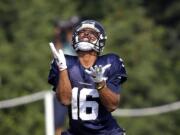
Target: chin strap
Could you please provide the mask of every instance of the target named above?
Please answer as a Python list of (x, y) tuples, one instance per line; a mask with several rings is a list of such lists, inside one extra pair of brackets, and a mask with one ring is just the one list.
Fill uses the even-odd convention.
[(75, 47), (74, 45), (76, 51), (81, 50), (81, 51), (85, 51), (96, 50), (94, 51), (99, 52), (98, 49), (97, 49), (94, 47), (95, 45), (91, 43), (87, 42), (80, 42), (76, 44), (75, 43)]

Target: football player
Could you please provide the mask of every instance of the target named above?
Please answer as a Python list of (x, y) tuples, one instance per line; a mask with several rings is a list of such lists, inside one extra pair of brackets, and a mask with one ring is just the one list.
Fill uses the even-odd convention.
[(85, 20), (80, 23), (74, 30), (72, 39), (72, 43), (73, 47), (77, 53), (77, 56), (73, 56), (65, 55), (62, 50), (56, 50), (52, 42), (50, 46), (54, 59), (53, 63), (52, 63), (48, 78), (48, 82), (54, 86), (53, 90), (54, 89), (59, 100), (63, 105), (68, 106), (69, 116), (69, 129), (61, 134), (64, 135), (124, 135), (125, 131), (118, 125), (116, 121), (110, 113), (117, 108), (120, 101), (121, 84), (126, 81), (127, 77), (123, 61), (118, 55), (114, 54), (110, 54), (102, 55), (103, 50), (105, 46), (105, 42), (107, 38), (103, 26), (99, 22), (92, 20)]

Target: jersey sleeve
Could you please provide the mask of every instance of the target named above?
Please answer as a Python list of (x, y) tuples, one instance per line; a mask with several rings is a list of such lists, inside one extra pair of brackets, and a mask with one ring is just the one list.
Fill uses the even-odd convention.
[(122, 92), (121, 91), (121, 84), (125, 82), (127, 80), (127, 76), (125, 68), (123, 61), (119, 56), (115, 55), (111, 55), (111, 56), (108, 61), (110, 61), (107, 63), (111, 63), (111, 67), (109, 73), (108, 79), (107, 81), (107, 85), (110, 89), (116, 93)]
[(48, 77), (48, 83), (52, 85), (53, 87), (53, 91), (55, 91), (58, 83), (59, 78), (58, 73), (59, 75), (59, 71), (57, 66), (54, 60), (53, 60), (51, 64), (51, 65)]

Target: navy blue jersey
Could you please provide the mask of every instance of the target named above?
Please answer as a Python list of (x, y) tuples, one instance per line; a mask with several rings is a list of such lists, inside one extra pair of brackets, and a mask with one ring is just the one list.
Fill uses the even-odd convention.
[[(95, 84), (92, 79), (90, 75), (85, 72), (85, 68), (81, 65), (78, 59), (78, 58), (79, 57), (66, 55), (66, 60), (69, 77), (72, 87), (72, 100), (71, 104), (69, 108), (70, 131), (76, 135), (76, 134), (81, 135), (99, 135), (107, 133), (107, 131), (110, 131), (116, 129), (120, 129), (118, 125), (112, 116), (102, 104), (100, 101), (99, 94), (97, 90), (95, 88)], [(104, 66), (108, 64), (112, 64), (110, 68), (106, 69), (104, 76), (108, 79), (106, 80), (107, 86), (107, 87), (111, 89), (114, 93), (120, 93), (121, 89), (121, 84), (125, 81), (127, 77), (123, 62), (121, 58), (114, 54), (106, 54), (108, 55), (103, 55), (98, 57), (94, 65), (100, 65)], [(58, 82), (59, 77), (58, 76), (59, 73), (58, 68), (55, 62), (53, 62), (51, 66), (51, 69), (49, 75), (48, 82), (54, 86), (53, 90), (55, 90)]]

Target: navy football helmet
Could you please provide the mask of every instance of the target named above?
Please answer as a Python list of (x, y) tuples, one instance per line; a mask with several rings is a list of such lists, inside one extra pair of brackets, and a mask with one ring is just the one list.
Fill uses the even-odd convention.
[[(75, 50), (78, 51), (78, 50), (85, 51), (96, 50), (94, 51), (98, 52), (98, 54), (102, 53), (105, 45), (105, 42), (107, 38), (106, 34), (103, 27), (99, 22), (92, 20), (87, 20), (83, 21), (74, 29), (72, 39), (72, 43)], [(85, 29), (91, 29), (96, 32), (98, 33), (97, 40), (93, 42), (85, 41), (81, 41), (79, 37), (79, 32)]]

